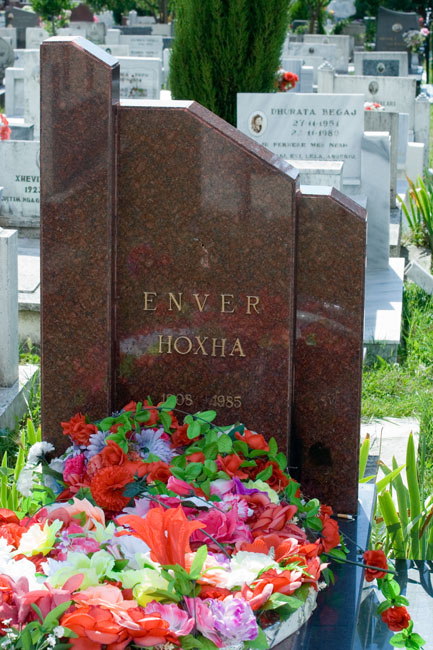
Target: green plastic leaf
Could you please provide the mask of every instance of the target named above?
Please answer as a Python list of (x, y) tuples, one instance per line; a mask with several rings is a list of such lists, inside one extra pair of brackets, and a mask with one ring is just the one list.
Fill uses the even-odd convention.
[(202, 421), (208, 422), (208, 423), (212, 422), (215, 418), (217, 414), (216, 411), (210, 410), (208, 411), (200, 412), (196, 414), (200, 419)]
[(189, 572), (190, 579), (196, 580), (199, 577), (208, 554), (207, 545), (203, 545), (197, 550)]
[(346, 558), (346, 554), (343, 551), (339, 549), (333, 548), (327, 552), (327, 555), (333, 558), (338, 561), (339, 560), (343, 560), (343, 562)]
[(231, 452), (233, 447), (233, 443), (230, 437), (226, 434), (222, 434), (218, 439), (217, 445), (218, 447), (218, 451), (221, 453), (229, 453)]
[(323, 527), (323, 524), (319, 517), (307, 517), (305, 521), (306, 525), (311, 529), (315, 531), (321, 531)]
[(378, 614), (382, 614), (385, 611), (393, 606), (393, 604), (391, 601), (387, 600), (385, 600), (378, 606), (377, 611)]
[(201, 429), (200, 424), (198, 421), (194, 420), (193, 422), (189, 424), (187, 431), (187, 436), (189, 439), (193, 439), (199, 436), (201, 432)]
[(188, 465), (185, 471), (185, 474), (187, 482), (191, 481), (196, 478), (198, 478), (202, 472), (203, 468), (203, 463), (193, 462)]
[(166, 433), (170, 433), (170, 429), (172, 421), (171, 420), (171, 416), (165, 411), (161, 411), (159, 414), (159, 418), (163, 426)]
[(393, 635), (389, 641), (390, 645), (394, 647), (402, 648), (406, 647), (407, 636), (400, 633)]
[(160, 403), (160, 408), (170, 411), (174, 409), (176, 407), (177, 399), (175, 395), (169, 395), (166, 400), (166, 401), (161, 404)]
[(269, 479), (272, 475), (273, 469), (273, 467), (271, 464), (262, 471), (258, 473), (255, 479), (256, 480), (260, 480), (265, 481)]
[(218, 467), (216, 462), (215, 461), (208, 458), (205, 452), (206, 459), (204, 463), (204, 465), (210, 472), (215, 473), (218, 471)]
[(72, 601), (67, 601), (62, 603), (49, 612), (45, 618), (44, 623), (44, 627), (50, 630), (58, 624), (58, 620), (61, 616), (69, 607), (72, 603)]
[(278, 452), (278, 446), (276, 441), (274, 437), (271, 437), (268, 444), (269, 444), (269, 455), (272, 457), (276, 457), (276, 456)]
[(286, 455), (282, 452), (278, 452), (275, 458), (279, 466), (282, 471), (285, 471), (287, 466), (287, 459)]

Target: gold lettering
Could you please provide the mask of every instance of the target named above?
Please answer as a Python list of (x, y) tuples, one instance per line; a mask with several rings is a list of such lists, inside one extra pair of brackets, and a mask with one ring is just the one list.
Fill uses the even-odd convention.
[(194, 353), (194, 354), (198, 354), (200, 350), (202, 353), (202, 355), (207, 356), (207, 352), (205, 350), (203, 345), (204, 343), (208, 338), (209, 337), (204, 337), (202, 341), (200, 336), (196, 336), (198, 337), (195, 337), (197, 342), (199, 346)]
[(154, 292), (144, 292), (144, 310), (149, 311), (155, 311), (157, 307), (152, 307), (154, 299), (155, 298), (157, 294)]
[(258, 311), (257, 306), (259, 302), (259, 297), (255, 296), (249, 296), (248, 294), (247, 299), (247, 314), (251, 314), (251, 308), (252, 306), (257, 314), (261, 313)]
[(200, 297), (199, 299), (200, 294), (193, 294), (194, 297), (198, 306), (200, 312), (202, 312), (205, 306), (207, 299), (209, 296), (209, 294), (205, 294), (203, 303), (201, 305), (200, 301)]
[(243, 351), (239, 338), (237, 338), (234, 345), (232, 350), (230, 354), (230, 356), (234, 356), (235, 354), (235, 350), (239, 355), (240, 357), (244, 357), (246, 356), (244, 352)]
[(169, 311), (173, 311), (172, 304), (172, 300), (180, 312), (182, 308), (182, 293), (178, 293), (178, 299), (176, 299), (174, 294), (170, 292), (169, 293)]
[(229, 304), (230, 299), (234, 299), (234, 295), (230, 294), (221, 294), (221, 313), (233, 313), (236, 309), (228, 310), (225, 308), (233, 305)]
[(216, 354), (216, 349), (219, 348), (221, 349), (221, 354), (218, 356), (224, 357), (225, 357), (225, 345), (227, 341), (227, 339), (220, 339), (221, 343), (217, 343), (218, 339), (214, 338), (212, 340), (212, 352), (211, 356), (214, 357), (219, 355)]
[(163, 348), (162, 350), (163, 345), (167, 346), (167, 354), (171, 354), (172, 352), (171, 347), (172, 341), (172, 337), (171, 335), (166, 337), (168, 339), (167, 341), (163, 341), (164, 337), (163, 335), (159, 335), (159, 354), (163, 353)]
[[(174, 342), (174, 348), (177, 353), (180, 354), (184, 355), (189, 353), (190, 351), (191, 353), (192, 346), (192, 342), (188, 337), (184, 336), (179, 336), (181, 337), (176, 338)], [(182, 339), (186, 341), (187, 341), (188, 348), (186, 350), (182, 351), (178, 346), (179, 343)]]

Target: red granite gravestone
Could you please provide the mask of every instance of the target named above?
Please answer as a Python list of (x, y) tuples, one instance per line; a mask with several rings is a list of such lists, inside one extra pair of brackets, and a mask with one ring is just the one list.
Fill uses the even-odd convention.
[(87, 5), (81, 3), (72, 9), (70, 18), (70, 22), (93, 22), (94, 16), (93, 12), (91, 10)]
[[(288, 450), (293, 400), (294, 321), (297, 317), (295, 407), (296, 446), (291, 455), (309, 489), (347, 512), (356, 512), (360, 374), (362, 335), (365, 220), (355, 206), (339, 194), (323, 197), (298, 195), (296, 210), (296, 170), (195, 102), (118, 102), (118, 63), (81, 37), (48, 39), (41, 49), (42, 86), (41, 187), (42, 243), (42, 411), (44, 436), (64, 447), (59, 423), (81, 410), (95, 419), (149, 394), (155, 402), (176, 393), (179, 407), (190, 413), (215, 408), (220, 425), (240, 421), (269, 437), (275, 435), (282, 449)], [(295, 312), (295, 281), (298, 285), (298, 308)], [(295, 258), (296, 222), (299, 240)], [(347, 493), (341, 495), (341, 485), (348, 486)], [(338, 373), (340, 363), (349, 364)]]

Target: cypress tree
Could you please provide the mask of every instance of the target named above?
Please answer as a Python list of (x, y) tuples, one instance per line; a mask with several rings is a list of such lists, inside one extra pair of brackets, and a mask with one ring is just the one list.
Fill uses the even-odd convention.
[(173, 98), (195, 100), (234, 125), (236, 124), (236, 92), (269, 92), (274, 89), (275, 75), (280, 65), (280, 56), (288, 25), (288, 8), (291, 0), (177, 0), (175, 38), (170, 65), (170, 85)]

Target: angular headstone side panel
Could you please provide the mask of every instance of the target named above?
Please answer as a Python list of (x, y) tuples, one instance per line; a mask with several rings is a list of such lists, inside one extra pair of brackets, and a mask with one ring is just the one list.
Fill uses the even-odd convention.
[(361, 397), (364, 283), (366, 228), (365, 211), (334, 189), (327, 195), (298, 195), (297, 203), (298, 217), (297, 261), (297, 316), (296, 325), (294, 423), (291, 464), (297, 466), (304, 492), (307, 496), (322, 499), (338, 512), (357, 513), (359, 428)]
[(216, 409), (219, 424), (242, 422), (269, 437), (277, 437), (282, 449), (286, 449), (290, 424), (294, 308), (295, 178), (289, 165), (261, 147), (197, 104), (176, 108), (151, 106), (121, 105), (119, 112), (118, 189), (117, 339), (119, 352), (116, 406), (150, 395), (154, 403), (162, 400), (165, 394), (177, 394), (180, 408), (190, 412)]
[(42, 424), (44, 437), (64, 446), (60, 423), (81, 410), (96, 418), (112, 410), (112, 286), (114, 121), (113, 103), (118, 100), (118, 65), (114, 59), (80, 37), (71, 39), (58, 37), (44, 42), (41, 48), (42, 72), (41, 83), (42, 123), (41, 144), (42, 340)]

